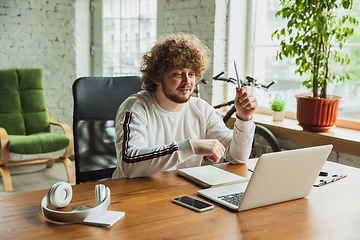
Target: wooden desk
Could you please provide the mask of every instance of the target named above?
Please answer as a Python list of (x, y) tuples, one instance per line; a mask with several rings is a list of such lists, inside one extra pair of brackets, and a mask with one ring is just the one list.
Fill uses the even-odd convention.
[[(184, 195), (197, 196), (196, 192), (200, 188), (185, 180), (174, 172), (159, 173), (147, 178), (109, 180), (102, 183), (111, 188), (111, 203), (109, 210), (123, 211), (127, 214), (110, 228), (95, 227), (77, 224), (65, 225), (58, 225), (50, 222), (42, 216), (39, 203), (48, 190), (43, 190), (0, 197), (0, 239), (154, 239), (307, 239), (360, 239), (360, 169), (350, 167), (330, 162), (326, 162), (324, 170), (348, 174), (347, 178), (338, 181), (318, 188), (314, 188), (307, 198), (241, 212), (233, 212), (216, 204), (214, 209), (201, 214), (171, 203), (172, 198)], [(95, 206), (94, 189), (96, 182), (73, 186), (74, 194), (70, 206), (75, 207), (80, 205)], [(222, 168), (246, 177), (250, 176), (246, 165), (239, 165), (221, 164)], [(249, 160), (248, 167), (254, 166), (254, 160)]]

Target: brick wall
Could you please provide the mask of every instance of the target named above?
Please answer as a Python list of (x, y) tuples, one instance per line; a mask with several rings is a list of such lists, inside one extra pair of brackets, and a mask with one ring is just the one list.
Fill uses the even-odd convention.
[[(212, 57), (212, 62), (216, 63), (216, 71), (225, 69), (226, 49), (226, 31), (227, 9), (227, 0), (168, 0), (167, 1), (163, 1), (164, 21), (158, 25), (158, 33), (163, 34), (161, 33), (176, 32), (185, 32), (194, 34), (202, 40), (208, 47), (213, 54)], [(208, 85), (200, 85), (200, 97), (207, 101), (208, 103), (212, 104), (212, 97), (213, 85), (211, 79), (214, 74), (213, 67), (210, 67), (204, 74), (204, 79), (208, 80)]]

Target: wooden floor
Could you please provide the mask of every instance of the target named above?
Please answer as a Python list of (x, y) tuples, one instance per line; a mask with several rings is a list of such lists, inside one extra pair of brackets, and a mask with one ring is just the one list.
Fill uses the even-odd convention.
[[(46, 169), (46, 164), (33, 165), (18, 167), (8, 168), (11, 174), (13, 187), (13, 192), (4, 192), (4, 188), (1, 175), (0, 178), (0, 196), (7, 195), (24, 192), (46, 189), (50, 188), (54, 183), (61, 181), (67, 181), (67, 177), (64, 165), (62, 162), (56, 162), (52, 168)], [(76, 165), (72, 162), (74, 169)], [(74, 182), (70, 184), (75, 184)]]

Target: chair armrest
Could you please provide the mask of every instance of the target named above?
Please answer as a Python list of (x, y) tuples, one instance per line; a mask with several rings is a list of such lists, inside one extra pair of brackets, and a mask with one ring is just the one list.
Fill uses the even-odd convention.
[(71, 129), (69, 125), (65, 123), (60, 123), (55, 121), (51, 112), (52, 111), (48, 111), (49, 116), (49, 120), (50, 124), (58, 126), (60, 126), (64, 132), (64, 133), (69, 139), (69, 145), (66, 149), (66, 151), (64, 155), (62, 156), (65, 158), (70, 157), (73, 151), (73, 134)]
[(1, 127), (0, 128), (0, 136), (1, 152), (0, 161), (0, 165), (4, 165), (8, 163), (9, 161), (9, 155), (10, 153), (8, 147), (9, 142), (8, 135), (5, 129)]

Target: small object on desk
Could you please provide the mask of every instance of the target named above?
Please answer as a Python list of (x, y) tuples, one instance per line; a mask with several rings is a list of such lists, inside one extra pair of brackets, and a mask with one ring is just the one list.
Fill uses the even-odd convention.
[(201, 212), (215, 208), (213, 207), (215, 206), (211, 204), (194, 198), (189, 196), (181, 196), (183, 197), (179, 197), (172, 199), (172, 202), (195, 211), (200, 212)]
[(247, 179), (241, 176), (219, 168), (212, 165), (207, 165), (203, 166), (195, 167), (179, 169), (175, 172), (180, 175), (194, 182), (203, 188), (208, 188), (221, 186), (234, 184), (248, 181)]
[(321, 171), (317, 179), (314, 184), (315, 187), (319, 187), (329, 183), (334, 182), (338, 180), (346, 177), (348, 175), (335, 173), (329, 172)]
[[(329, 183), (334, 182), (338, 180), (346, 177), (348, 175), (342, 174), (333, 173), (329, 172), (321, 171), (314, 184), (314, 187), (319, 187)], [(248, 172), (249, 171), (253, 172), (255, 170), (252, 168), (248, 168)]]
[(65, 207), (69, 204), (72, 198), (72, 188), (70, 184), (63, 182), (58, 182), (51, 187), (47, 195), (45, 195), (41, 202), (41, 211), (46, 218), (52, 221), (60, 223), (78, 223), (102, 227), (110, 227), (125, 215), (125, 212), (107, 211), (108, 207), (110, 204), (110, 189), (102, 184), (97, 184), (95, 187), (95, 195), (96, 207), (80, 206), (71, 211), (59, 211), (56, 209)]
[(253, 172), (254, 170), (254, 168), (248, 168), (248, 171)]
[(113, 211), (107, 211), (98, 217), (90, 219), (86, 218), (80, 223), (82, 224), (94, 226), (103, 227), (110, 227), (119, 220), (123, 217), (125, 216), (125, 212)]

